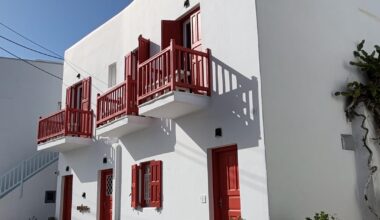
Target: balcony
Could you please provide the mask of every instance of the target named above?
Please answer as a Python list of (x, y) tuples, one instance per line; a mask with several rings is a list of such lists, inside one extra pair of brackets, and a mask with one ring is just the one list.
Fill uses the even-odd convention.
[(98, 94), (97, 103), (97, 124), (96, 135), (110, 137), (119, 137), (145, 128), (149, 126), (152, 120), (151, 118), (138, 116), (138, 110), (136, 100), (136, 80), (133, 80), (132, 76), (128, 76), (126, 81), (118, 85), (106, 92), (102, 95)]
[(38, 150), (45, 150), (56, 151), (61, 152), (70, 150), (89, 145), (92, 141), (92, 136), (93, 126), (92, 128), (93, 120), (93, 112), (77, 109), (67, 108), (64, 110), (62, 110), (49, 116), (44, 118), (40, 118), (38, 125), (38, 135), (37, 140), (38, 146)]
[(208, 48), (207, 53), (182, 47), (175, 44), (174, 40), (171, 40), (170, 46), (163, 50), (159, 53), (142, 63), (138, 65), (138, 76), (137, 101), (139, 108), (139, 113), (142, 115), (160, 118), (176, 118), (199, 110), (206, 107), (209, 102), (209, 97), (211, 93), (211, 66), (210, 62), (211, 52)]

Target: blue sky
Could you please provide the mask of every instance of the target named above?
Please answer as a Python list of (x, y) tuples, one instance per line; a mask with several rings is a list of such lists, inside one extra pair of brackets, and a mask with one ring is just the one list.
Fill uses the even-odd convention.
[[(0, 0), (0, 22), (8, 26), (36, 42), (57, 53), (63, 56), (65, 50), (96, 28), (125, 8), (132, 0)], [(0, 46), (23, 58), (35, 60), (33, 59), (54, 60), (52, 59), (21, 48), (0, 38)], [(0, 25), (0, 35), (34, 49), (43, 50), (18, 36)], [(0, 49), (0, 56), (12, 57)]]

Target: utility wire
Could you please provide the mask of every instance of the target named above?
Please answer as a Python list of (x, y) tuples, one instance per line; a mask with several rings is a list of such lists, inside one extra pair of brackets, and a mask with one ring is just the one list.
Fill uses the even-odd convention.
[(57, 76), (56, 75), (45, 70), (35, 65), (27, 60), (23, 59), (20, 57), (11, 52), (0, 46), (0, 49), (11, 55), (16, 58), (34, 67), (35, 68), (36, 68), (43, 72), (60, 80), (64, 80), (61, 77)]
[[(63, 78), (60, 77), (46, 70), (35, 65), (27, 60), (24, 59), (20, 57), (6, 49), (0, 46), (0, 49), (4, 51), (14, 57), (24, 62), (29, 65), (30, 65), (35, 68), (43, 72), (60, 80), (61, 80), (63, 85), (67, 87), (69, 87), (69, 85), (68, 85), (63, 82)], [(91, 101), (91, 105), (95, 107), (96, 107), (96, 103), (92, 102)], [(93, 84), (92, 86), (94, 86)]]
[(65, 59), (62, 56), (55, 52), (35, 42), (23, 35), (19, 33), (13, 29), (1, 22), (0, 21), (0, 25), (1, 25), (17, 35), (28, 41), (33, 44), (38, 46), (55, 55), (59, 57), (61, 58), (59, 59)]
[[(60, 57), (54, 56), (48, 54), (31, 48), (16, 42), (12, 40), (1, 35), (0, 34), (0, 38), (1, 38), (8, 41), (21, 47), (37, 53), (50, 57), (61, 60), (65, 61), (64, 59)], [(79, 74), (80, 74), (79, 72), (74, 69), (73, 70)], [(97, 90), (101, 91), (100, 89), (94, 86)]]
[(0, 34), (0, 38), (1, 38), (7, 41), (17, 45), (24, 48), (37, 53), (53, 58), (61, 60), (65, 60), (63, 58), (56, 56), (51, 55), (37, 50), (31, 48), (23, 45), (12, 40), (1, 35)]
[[(26, 40), (31, 43), (53, 54), (58, 57), (60, 57), (59, 59), (63, 60), (64, 62), (68, 64), (68, 66), (78, 74), (81, 74), (73, 67), (75, 66), (80, 69), (88, 75), (91, 76), (96, 79), (102, 83), (106, 85), (108, 85), (107, 83), (102, 80), (98, 79), (97, 77), (93, 76), (82, 68), (79, 67), (66, 59), (62, 56), (55, 52), (37, 43), (29, 38), (25, 36), (8, 26), (1, 22), (0, 21), (0, 25), (4, 27), (12, 32)], [(102, 91), (98, 89), (99, 88), (95, 88), (97, 89), (100, 91)]]

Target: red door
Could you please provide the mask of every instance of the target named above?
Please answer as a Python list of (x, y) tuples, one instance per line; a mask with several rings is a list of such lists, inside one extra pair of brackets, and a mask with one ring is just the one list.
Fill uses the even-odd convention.
[(70, 176), (66, 176), (62, 177), (64, 178), (63, 184), (64, 182), (63, 193), (63, 205), (62, 216), (62, 220), (71, 220), (72, 199), (72, 180), (73, 178), (71, 174)]
[(239, 177), (238, 166), (237, 153), (237, 149), (236, 145), (227, 147), (219, 148), (214, 150), (212, 155), (213, 159), (213, 180), (214, 202), (214, 212), (215, 220), (237, 220), (241, 217), (240, 202)]
[(113, 183), (113, 173), (112, 169), (107, 169), (109, 170), (105, 170), (101, 171), (101, 175), (100, 204), (100, 220), (112, 220), (112, 203)]

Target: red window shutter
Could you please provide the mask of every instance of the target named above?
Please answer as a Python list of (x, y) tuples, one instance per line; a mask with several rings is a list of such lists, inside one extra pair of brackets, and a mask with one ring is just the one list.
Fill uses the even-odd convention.
[(89, 78), (83, 79), (83, 86), (82, 103), (82, 109), (85, 110), (90, 110), (91, 108), (91, 77), (87, 77)]
[(132, 179), (131, 190), (131, 207), (136, 208), (139, 206), (139, 166), (137, 165), (132, 165), (132, 174), (131, 181)]
[(152, 161), (150, 162), (151, 174), (151, 180), (150, 189), (151, 197), (150, 195), (151, 201), (151, 207), (154, 207), (161, 208), (162, 206), (162, 161)]
[(197, 11), (190, 16), (191, 32), (191, 47), (192, 49), (201, 50), (201, 20), (200, 11)]
[(170, 40), (173, 39), (174, 39), (177, 45), (182, 45), (183, 38), (182, 35), (182, 23), (179, 21), (166, 20), (162, 20), (161, 23), (161, 50), (169, 46), (170, 44)]
[(130, 76), (132, 73), (132, 58), (131, 54), (133, 53), (128, 53), (125, 57), (125, 80), (127, 80), (128, 76)]
[(138, 59), (139, 63), (141, 63), (148, 59), (150, 56), (150, 40), (143, 38), (141, 34), (138, 39)]
[(66, 107), (71, 107), (72, 103), (71, 98), (71, 94), (72, 88), (71, 86), (67, 88), (66, 91)]

